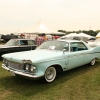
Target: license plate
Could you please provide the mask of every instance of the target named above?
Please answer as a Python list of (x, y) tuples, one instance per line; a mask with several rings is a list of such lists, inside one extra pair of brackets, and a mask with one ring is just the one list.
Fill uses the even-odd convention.
[(11, 75), (15, 76), (15, 73), (12, 71), (10, 71)]

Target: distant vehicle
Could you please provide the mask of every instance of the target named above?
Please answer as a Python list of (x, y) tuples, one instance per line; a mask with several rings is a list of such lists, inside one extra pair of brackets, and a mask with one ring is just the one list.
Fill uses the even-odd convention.
[(31, 39), (10, 39), (6, 44), (2, 45), (0, 45), (0, 58), (2, 54), (14, 52), (25, 51), (30, 50), (34, 50), (36, 47), (35, 41)]
[(1, 38), (2, 36), (2, 34), (0, 34), (0, 42), (1, 42), (5, 41)]
[(95, 39), (97, 40), (93, 40), (87, 41), (88, 45), (92, 47), (100, 46), (100, 38)]
[(88, 38), (83, 36), (63, 36), (57, 39), (64, 39), (71, 40), (69, 39), (74, 40), (81, 40), (85, 42), (87, 42)]
[(8, 42), (10, 39), (19, 38), (19, 35), (9, 34), (11, 35), (2, 35), (1, 38), (3, 42)]
[(61, 37), (60, 36), (53, 36), (53, 39), (57, 39)]
[(2, 55), (3, 59), (3, 62), (2, 67), (7, 70), (11, 72), (14, 76), (17, 75), (18, 75), (33, 79), (43, 78), (45, 81), (49, 83), (54, 81), (56, 77), (57, 73), (57, 72), (61, 71), (65, 71), (81, 66), (86, 64), (95, 65), (95, 61), (96, 59), (100, 59), (100, 47), (92, 48), (86, 43), (82, 41), (74, 40), (53, 40), (51, 41), (47, 41), (42, 43), (37, 49), (30, 51), (19, 52), (7, 54)]
[(97, 39), (95, 38), (90, 38), (90, 40), (89, 38), (87, 42), (93, 42)]

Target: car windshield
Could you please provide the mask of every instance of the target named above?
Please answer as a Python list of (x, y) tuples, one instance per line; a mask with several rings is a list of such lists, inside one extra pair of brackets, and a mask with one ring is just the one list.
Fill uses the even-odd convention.
[(43, 49), (56, 50), (63, 51), (61, 50), (66, 49), (67, 52), (69, 50), (68, 43), (67, 43), (64, 41), (59, 41), (55, 40), (53, 41), (47, 41), (41, 44), (37, 49)]
[(8, 41), (5, 45), (10, 46), (15, 46), (16, 44), (16, 40), (12, 39)]

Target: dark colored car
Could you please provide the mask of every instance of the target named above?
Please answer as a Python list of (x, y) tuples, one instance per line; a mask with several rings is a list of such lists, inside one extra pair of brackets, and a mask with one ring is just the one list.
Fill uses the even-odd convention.
[(1, 55), (7, 53), (17, 52), (21, 51), (34, 50), (36, 47), (35, 40), (29, 39), (10, 39), (6, 44), (2, 45), (0, 45), (0, 57), (1, 59)]
[(4, 42), (8, 42), (10, 39), (19, 38), (18, 35), (14, 35), (13, 34), (9, 35), (2, 35), (1, 38), (3, 41)]

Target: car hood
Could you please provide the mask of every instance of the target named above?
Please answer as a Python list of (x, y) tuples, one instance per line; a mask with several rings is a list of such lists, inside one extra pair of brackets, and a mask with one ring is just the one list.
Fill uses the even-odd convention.
[(10, 46), (3, 44), (5, 45), (0, 45), (0, 48), (6, 48), (10, 47)]
[(42, 50), (36, 50), (21, 52), (11, 53), (2, 55), (2, 57), (7, 59), (11, 61), (14, 61), (22, 63), (22, 60), (30, 60), (34, 63), (36, 63), (44, 61), (51, 60), (57, 58), (58, 59), (62, 54), (63, 56), (63, 51), (59, 51), (49, 50), (44, 50), (40, 49)]
[(5, 47), (7, 46), (5, 45), (0, 45), (0, 48)]

